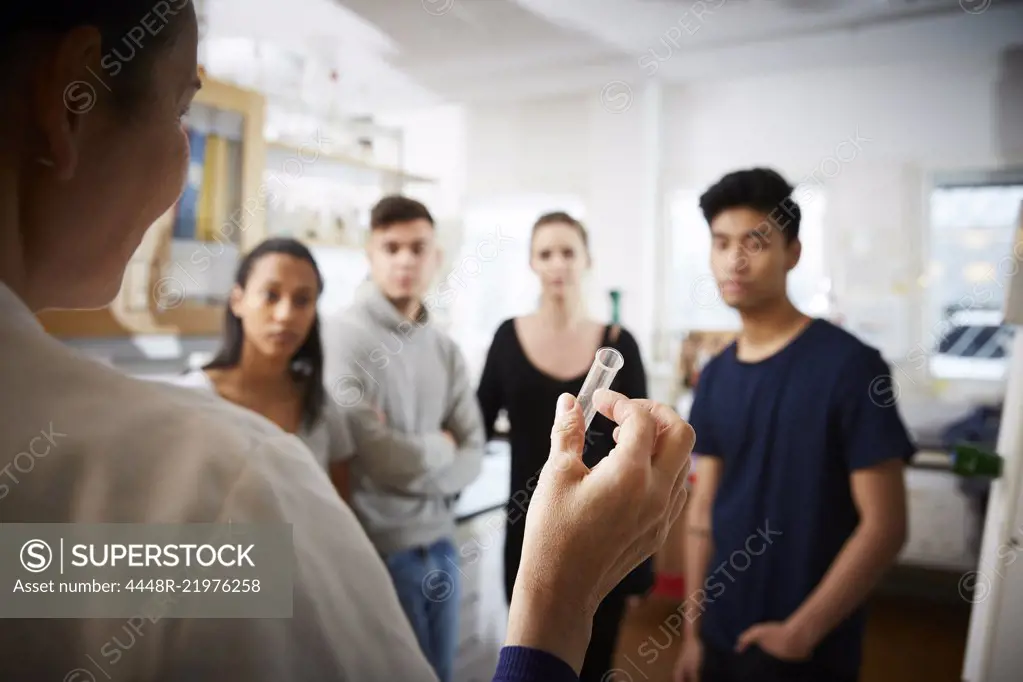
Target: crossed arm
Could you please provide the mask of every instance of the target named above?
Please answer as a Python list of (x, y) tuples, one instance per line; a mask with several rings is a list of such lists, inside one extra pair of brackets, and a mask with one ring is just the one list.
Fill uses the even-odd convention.
[[(479, 475), (485, 438), (482, 420), (463, 359), (457, 349), (452, 347), (448, 372), (452, 397), (444, 420), (437, 431), (421, 433), (403, 432), (386, 423), (377, 409), (379, 397), (367, 391), (356, 404), (339, 408), (350, 435), (356, 455), (351, 466), (357, 466), (360, 472), (379, 486), (400, 495), (417, 496), (449, 496), (459, 493)], [(350, 466), (348, 462), (337, 462), (331, 465), (331, 477), (344, 497), (348, 484)], [(335, 376), (357, 376), (355, 369), (339, 366)]]

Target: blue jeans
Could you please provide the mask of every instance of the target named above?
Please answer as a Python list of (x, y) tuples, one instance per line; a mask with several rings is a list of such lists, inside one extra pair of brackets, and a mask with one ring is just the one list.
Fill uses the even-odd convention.
[(384, 557), (402, 607), (411, 624), (421, 648), (441, 682), (452, 682), (453, 668), (458, 645), (460, 596), (459, 567), (456, 547), (450, 539), (442, 539), (429, 546), (399, 551)]

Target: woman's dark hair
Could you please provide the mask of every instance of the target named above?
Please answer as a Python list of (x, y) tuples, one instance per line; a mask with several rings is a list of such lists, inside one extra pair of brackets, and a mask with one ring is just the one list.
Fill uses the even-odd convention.
[(102, 45), (100, 70), (94, 73), (95, 83), (70, 83), (64, 97), (71, 97), (74, 85), (97, 94), (108, 94), (121, 109), (129, 111), (150, 92), (150, 76), (153, 65), (163, 50), (173, 44), (189, 17), (194, 16), (192, 0), (3, 0), (0, 4), (0, 66), (9, 67), (41, 37), (60, 35), (80, 26), (93, 26), (100, 32)]
[(589, 253), (588, 235), (586, 230), (582, 223), (564, 211), (556, 211), (542, 215), (534, 224), (531, 235), (531, 242), (538, 230), (545, 226), (555, 224), (563, 224), (573, 228), (578, 232), (581, 238), (585, 249)]
[[(323, 381), (323, 354), (318, 314), (305, 341), (292, 358), (290, 369), (292, 377), (296, 382), (304, 385), (303, 410), (303, 423), (308, 429), (316, 424), (321, 416), (326, 397)], [(322, 276), (310, 251), (298, 241), (288, 238), (272, 238), (264, 241), (245, 256), (240, 263), (236, 275), (235, 284), (244, 289), (254, 266), (262, 257), (273, 254), (283, 254), (308, 262), (313, 268), (317, 278), (318, 294), (322, 292), (324, 286)], [(218, 354), (202, 369), (215, 369), (234, 368), (240, 363), (244, 336), (242, 322), (227, 305), (222, 344)]]

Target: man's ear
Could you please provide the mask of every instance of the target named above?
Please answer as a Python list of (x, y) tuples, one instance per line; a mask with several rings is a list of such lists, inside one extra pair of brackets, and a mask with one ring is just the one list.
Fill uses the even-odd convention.
[(786, 245), (787, 259), (787, 270), (792, 270), (797, 266), (801, 256), (801, 241), (797, 238), (794, 239)]

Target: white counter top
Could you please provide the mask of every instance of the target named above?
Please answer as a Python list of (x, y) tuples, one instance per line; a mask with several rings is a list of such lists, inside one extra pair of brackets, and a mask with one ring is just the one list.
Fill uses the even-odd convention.
[(508, 501), (510, 482), (511, 458), (509, 443), (501, 441), (493, 441), (487, 445), (487, 451), (483, 458), (480, 476), (463, 491), (456, 504), (456, 517), (461, 520), (504, 505)]

